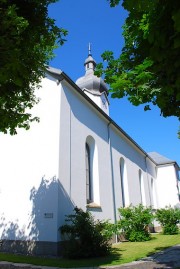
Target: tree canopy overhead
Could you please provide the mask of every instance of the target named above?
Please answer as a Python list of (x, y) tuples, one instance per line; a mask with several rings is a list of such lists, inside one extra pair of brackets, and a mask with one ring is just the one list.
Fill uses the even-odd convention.
[[(122, 5), (128, 12), (128, 16), (123, 27), (123, 34), (125, 42), (121, 55), (116, 60), (112, 51), (107, 51), (102, 54), (103, 63), (98, 64), (96, 74), (100, 76), (104, 74), (105, 80), (110, 86), (110, 90), (113, 98), (120, 98), (127, 96), (130, 102), (134, 105), (144, 104), (144, 110), (150, 109), (150, 103), (159, 107), (161, 111), (162, 116), (177, 116), (180, 120), (180, 1), (174, 0), (123, 0)], [(111, 7), (118, 5), (121, 0), (107, 0)]]
[(46, 66), (53, 55), (53, 50), (58, 44), (63, 45), (67, 31), (55, 25), (55, 21), (48, 16), (48, 5), (57, 1), (55, 0), (1, 0), (0, 7), (0, 132), (16, 134), (16, 127), (28, 129), (31, 121), (38, 120), (25, 110), (32, 108), (38, 101), (34, 94), (34, 91), (45, 71)]

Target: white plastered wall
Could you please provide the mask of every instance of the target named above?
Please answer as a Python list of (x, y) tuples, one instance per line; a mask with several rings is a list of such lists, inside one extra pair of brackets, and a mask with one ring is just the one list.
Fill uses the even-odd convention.
[(179, 203), (178, 191), (177, 184), (178, 184), (177, 180), (176, 171), (174, 165), (175, 164), (171, 164), (167, 165), (159, 166), (157, 169), (157, 178), (156, 183), (158, 202), (158, 206), (159, 208), (163, 208), (170, 205), (174, 207), (176, 205)]
[(40, 100), (39, 104), (33, 108), (32, 113), (40, 118), (40, 123), (32, 123), (30, 130), (19, 130), (17, 135), (11, 136), (8, 134), (0, 134), (0, 161), (1, 165), (0, 174), (0, 214), (1, 218), (0, 235), (2, 239), (16, 240), (57, 241), (57, 217), (58, 195), (58, 173), (59, 129), (59, 120), (60, 116), (59, 112), (60, 98), (59, 86), (57, 86), (56, 81), (49, 77), (42, 80), (42, 87), (36, 93)]

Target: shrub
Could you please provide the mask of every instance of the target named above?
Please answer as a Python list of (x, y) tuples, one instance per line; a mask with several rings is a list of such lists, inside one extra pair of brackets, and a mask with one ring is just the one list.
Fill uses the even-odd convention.
[(150, 233), (148, 229), (148, 225), (150, 225), (153, 219), (153, 216), (151, 207), (147, 208), (140, 204), (141, 205), (135, 206), (131, 206), (124, 208), (119, 208), (120, 217), (119, 226), (121, 230), (125, 235), (126, 239), (133, 242), (136, 241), (140, 242), (141, 241), (146, 241), (151, 239)]
[(111, 226), (108, 221), (95, 221), (90, 212), (86, 212), (76, 207), (74, 210), (76, 214), (68, 215), (66, 221), (68, 223), (60, 227), (60, 231), (66, 240), (63, 249), (63, 256), (70, 258), (85, 258), (103, 256), (108, 255), (110, 251), (110, 247), (109, 240), (111, 236), (110, 227)]
[(177, 224), (180, 223), (180, 209), (176, 208), (175, 209), (169, 206), (164, 209), (158, 209), (156, 213), (155, 217), (157, 220), (161, 225), (163, 229), (163, 234), (167, 234), (171, 235), (173, 234), (177, 234), (179, 229), (178, 228)]

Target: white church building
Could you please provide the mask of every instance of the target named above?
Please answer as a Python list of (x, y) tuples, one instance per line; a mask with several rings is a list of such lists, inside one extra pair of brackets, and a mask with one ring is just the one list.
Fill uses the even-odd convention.
[(42, 87), (36, 91), (40, 101), (37, 106), (33, 108), (33, 114), (40, 117), (40, 123), (32, 123), (30, 130), (19, 130), (17, 135), (0, 134), (0, 162), (1, 166), (0, 173), (0, 251), (26, 252), (31, 253), (57, 255), (61, 242), (61, 236), (58, 229), (65, 221), (65, 215), (70, 214), (75, 206), (89, 211), (98, 219), (110, 219), (113, 223), (119, 219), (118, 208), (141, 203), (145, 206), (152, 206), (156, 209), (170, 205), (174, 207), (179, 203), (179, 167), (176, 162), (168, 159), (155, 152), (147, 153), (119, 126), (109, 117), (108, 89), (103, 80), (94, 75), (94, 69), (96, 64), (90, 52), (85, 62), (85, 75), (74, 82), (62, 71), (51, 67), (47, 69), (46, 77), (42, 79)]

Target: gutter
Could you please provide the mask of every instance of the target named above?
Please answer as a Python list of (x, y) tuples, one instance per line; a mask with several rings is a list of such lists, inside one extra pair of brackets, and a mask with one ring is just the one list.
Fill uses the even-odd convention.
[(109, 121), (107, 125), (108, 131), (108, 140), (110, 155), (111, 172), (112, 185), (112, 189), (113, 205), (114, 221), (116, 224), (117, 220), (116, 213), (116, 208), (115, 193), (114, 175), (113, 163), (112, 150), (111, 142), (110, 131), (110, 127), (111, 121)]

